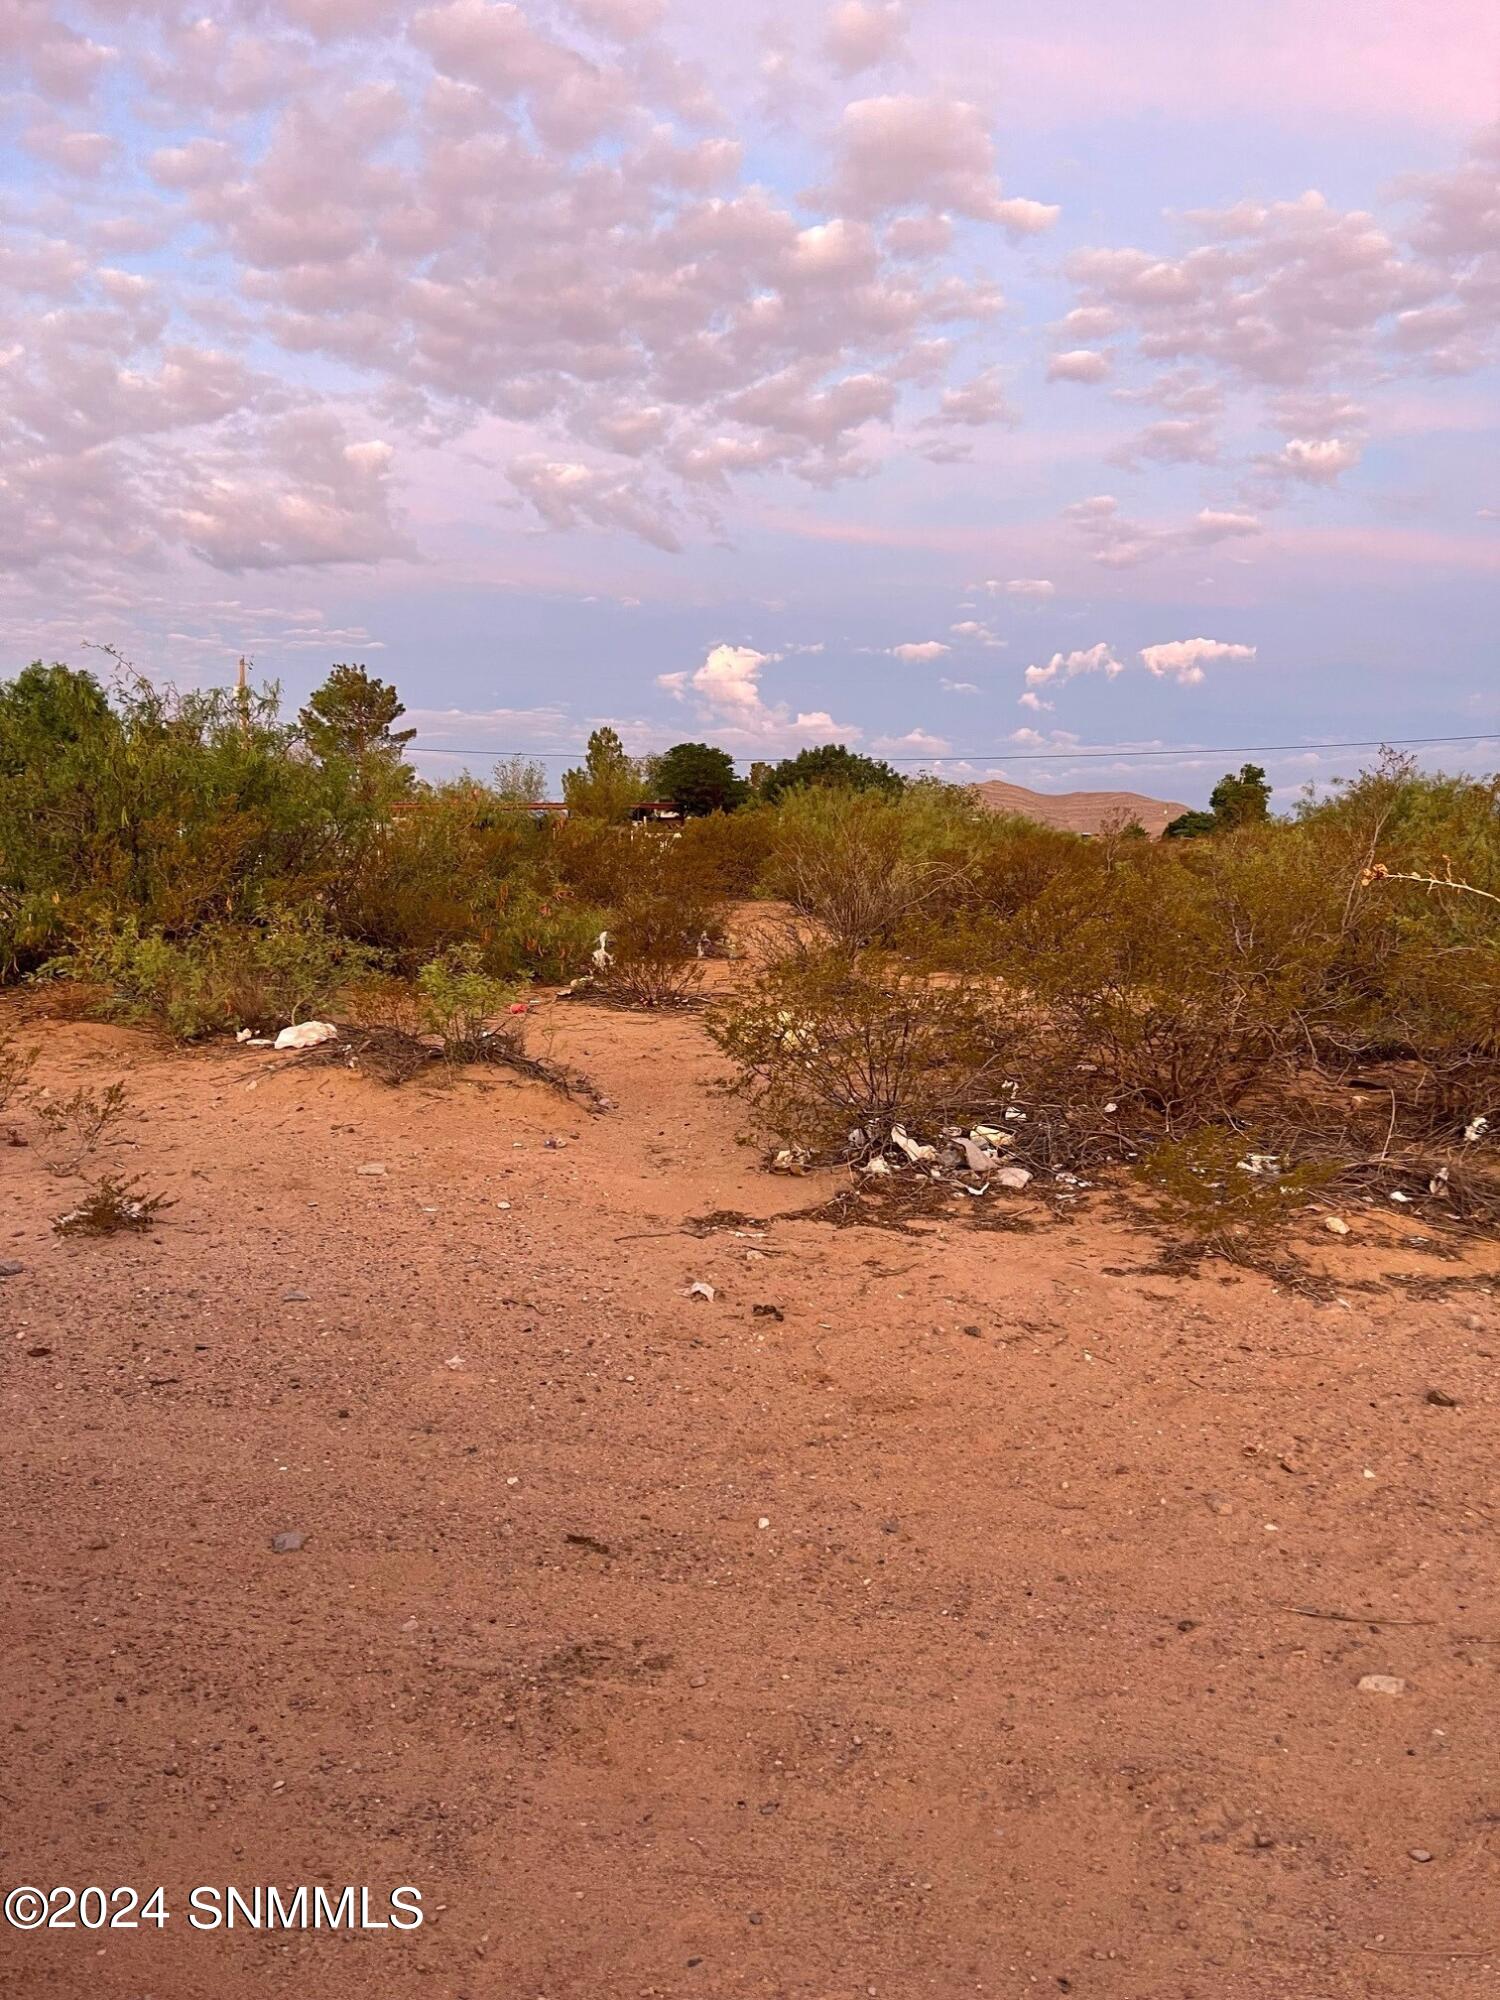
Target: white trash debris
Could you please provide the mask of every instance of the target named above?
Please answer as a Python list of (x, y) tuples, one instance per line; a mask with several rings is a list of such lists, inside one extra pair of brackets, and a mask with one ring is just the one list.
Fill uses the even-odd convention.
[(609, 950), (609, 934), (606, 930), (600, 932), (595, 949), (591, 955), (592, 962), (598, 971), (607, 970), (614, 962), (613, 955)]
[(864, 1174), (876, 1176), (888, 1176), (892, 1173), (892, 1169), (888, 1161), (882, 1155), (875, 1155), (866, 1161), (861, 1170)]
[(716, 1289), (710, 1284), (701, 1280), (692, 1282), (685, 1290), (683, 1295), (690, 1298), (702, 1298), (710, 1303), (716, 1298)]
[(1466, 1125), (1463, 1132), (1463, 1138), (1466, 1143), (1473, 1143), (1483, 1138), (1489, 1128), (1489, 1120), (1487, 1116), (1481, 1115), (1475, 1118)]
[(312, 1048), (338, 1039), (338, 1030), (332, 1023), (310, 1020), (286, 1027), (277, 1034), (272, 1047), (277, 1050), (295, 1050)]
[(805, 1150), (800, 1148), (782, 1148), (775, 1153), (771, 1162), (771, 1171), (800, 1176), (806, 1174), (809, 1157)]
[(1358, 1691), (1394, 1696), (1404, 1693), (1407, 1683), (1403, 1678), (1379, 1673), (1362, 1676), (1357, 1683)]
[(993, 1125), (985, 1124), (977, 1124), (970, 1129), (970, 1136), (975, 1142), (995, 1148), (1005, 1148), (1015, 1144), (1015, 1135)]
[(1279, 1176), (1280, 1168), (1278, 1156), (1252, 1153), (1237, 1163), (1239, 1169), (1258, 1175), (1274, 1177)]
[(999, 1154), (993, 1147), (978, 1140), (974, 1134), (967, 1135), (956, 1134), (953, 1142), (962, 1153), (970, 1171), (977, 1173), (985, 1173), (999, 1165)]
[(910, 1138), (903, 1125), (897, 1124), (891, 1127), (891, 1140), (906, 1156), (913, 1164), (935, 1161), (937, 1156), (935, 1147), (915, 1141)]
[(1018, 1166), (1007, 1166), (999, 1169), (994, 1176), (994, 1184), (1008, 1189), (1017, 1190), (1024, 1189), (1033, 1177), (1029, 1170)]
[(254, 1031), (249, 1028), (242, 1028), (236, 1032), (235, 1038), (237, 1042), (243, 1044), (249, 1042), (253, 1039)]

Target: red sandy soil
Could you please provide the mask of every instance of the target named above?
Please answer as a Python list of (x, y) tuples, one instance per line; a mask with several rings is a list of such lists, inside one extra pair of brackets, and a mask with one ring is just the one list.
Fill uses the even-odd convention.
[[(49, 1232), (79, 1184), (48, 1174), (39, 1145), (0, 1153), (0, 1305), (7, 1583), (0, 1877), (11, 1883), (164, 1886), (165, 1929), (0, 1933), (0, 1991), (86, 2000), (637, 2000), (1077, 1994), (1092, 2000), (1351, 2000), (1493, 1995), (1500, 1956), (1495, 1443), (1500, 1304), (1493, 1253), (1447, 1263), (1406, 1240), (1420, 1224), (1352, 1208), (1353, 1236), (1317, 1248), (1345, 1290), (1325, 1304), (1218, 1266), (1194, 1280), (1140, 1274), (1156, 1248), (1099, 1201), (1065, 1216), (1004, 1196), (1029, 1233), (936, 1219), (906, 1234), (787, 1218), (838, 1182), (767, 1177), (708, 1083), (721, 1067), (697, 1020), (554, 1007), (558, 1044), (618, 1101), (603, 1117), (501, 1073), (400, 1088), (230, 1047), (184, 1054), (110, 1027), (33, 1021), (51, 1087), (125, 1079), (140, 1118), (100, 1164), (140, 1173), (177, 1203), (151, 1236), (65, 1243)], [(278, 1884), (421, 1889), (427, 1922), (415, 1933), (194, 1932), (185, 1919), (194, 1885)], [(690, 1219), (727, 1209), (764, 1219), (695, 1236)], [(1425, 1301), (1388, 1282), (1393, 1273), (1438, 1281)], [(1359, 1691), (1368, 1673), (1401, 1677), (1399, 1696)]]

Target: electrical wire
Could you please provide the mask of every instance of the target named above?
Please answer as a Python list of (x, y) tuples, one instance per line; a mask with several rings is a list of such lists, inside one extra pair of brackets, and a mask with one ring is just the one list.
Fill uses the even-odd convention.
[[(1412, 738), (1385, 737), (1327, 742), (1208, 746), (1138, 747), (1061, 746), (1047, 751), (1018, 751), (1010, 747), (936, 754), (919, 753), (887, 754), (884, 761), (920, 763), (1059, 761), (1093, 759), (1194, 758), (1352, 749), (1397, 748), (1500, 742), (1500, 731), (1479, 734)], [(586, 749), (502, 749), (443, 746), (414, 741), (407, 746), (413, 751), (454, 756), (510, 757), (585, 757)]]

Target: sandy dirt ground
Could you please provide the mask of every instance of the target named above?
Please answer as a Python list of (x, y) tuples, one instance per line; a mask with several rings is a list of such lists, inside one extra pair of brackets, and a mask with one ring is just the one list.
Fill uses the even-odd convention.
[[(100, 1163), (141, 1174), (176, 1203), (151, 1236), (64, 1243), (49, 1228), (78, 1185), (48, 1172), (37, 1146), (0, 1151), (1, 1344), (5, 1575), (0, 1875), (10, 1884), (163, 1887), (165, 1927), (0, 1932), (0, 1991), (73, 2000), (638, 2000), (1072, 1994), (1094, 2000), (1379, 2000), (1494, 1995), (1500, 1963), (1496, 1257), (1444, 1262), (1402, 1238), (1418, 1225), (1352, 1211), (1354, 1235), (1319, 1250), (1344, 1289), (1321, 1303), (1217, 1266), (1190, 1280), (1149, 1274), (1154, 1245), (1100, 1203), (1064, 1217), (1006, 1196), (1024, 1232), (937, 1218), (907, 1233), (789, 1218), (834, 1183), (768, 1177), (707, 1084), (721, 1068), (696, 1019), (554, 1008), (540, 1030), (618, 1100), (604, 1117), (502, 1074), (397, 1089), (227, 1046), (190, 1055), (106, 1026), (33, 1021), (53, 1090), (124, 1078), (139, 1118)], [(423, 1927), (336, 1933), (190, 1927), (192, 1888), (368, 1885), (375, 1918), (396, 1884), (421, 1889)]]

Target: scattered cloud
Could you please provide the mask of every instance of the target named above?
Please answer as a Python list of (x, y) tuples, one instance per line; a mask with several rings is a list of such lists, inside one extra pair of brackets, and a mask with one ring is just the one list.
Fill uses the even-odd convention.
[(1154, 644), (1141, 649), (1140, 657), (1147, 670), (1158, 678), (1171, 677), (1184, 686), (1203, 683), (1206, 665), (1228, 662), (1247, 662), (1255, 659), (1257, 650), (1255, 646), (1223, 642), (1202, 638)]
[(891, 655), (907, 663), (924, 663), (934, 661), (947, 655), (953, 650), (948, 644), (935, 640), (919, 642), (908, 642), (888, 648)]
[(1099, 642), (1091, 648), (1056, 654), (1044, 665), (1029, 665), (1024, 676), (1029, 689), (1060, 680), (1070, 680), (1078, 676), (1101, 673), (1111, 680), (1125, 670), (1122, 662), (1116, 658), (1107, 643)]
[(905, 27), (904, 9), (897, 0), (841, 0), (828, 14), (823, 47), (828, 61), (840, 76), (851, 76), (893, 58), (901, 51)]
[(1082, 348), (1056, 353), (1049, 361), (1046, 372), (1048, 381), (1069, 381), (1087, 384), (1097, 383), (1107, 378), (1111, 371), (1112, 364), (1110, 356), (1103, 351)]
[(1095, 562), (1107, 567), (1127, 567), (1236, 539), (1258, 536), (1263, 525), (1256, 516), (1238, 510), (1202, 509), (1187, 522), (1173, 527), (1134, 522), (1120, 514), (1118, 501), (1113, 495), (1097, 495), (1065, 507), (1064, 516), (1090, 551)]
[(781, 653), (762, 652), (750, 646), (721, 643), (709, 648), (697, 669), (667, 672), (656, 676), (656, 685), (678, 701), (691, 701), (704, 725), (713, 725), (721, 741), (730, 749), (758, 750), (791, 747), (835, 735), (845, 740), (858, 738), (863, 733), (854, 725), (836, 722), (827, 711), (793, 711), (787, 703), (768, 704), (761, 693), (760, 678), (764, 668), (782, 659)]

